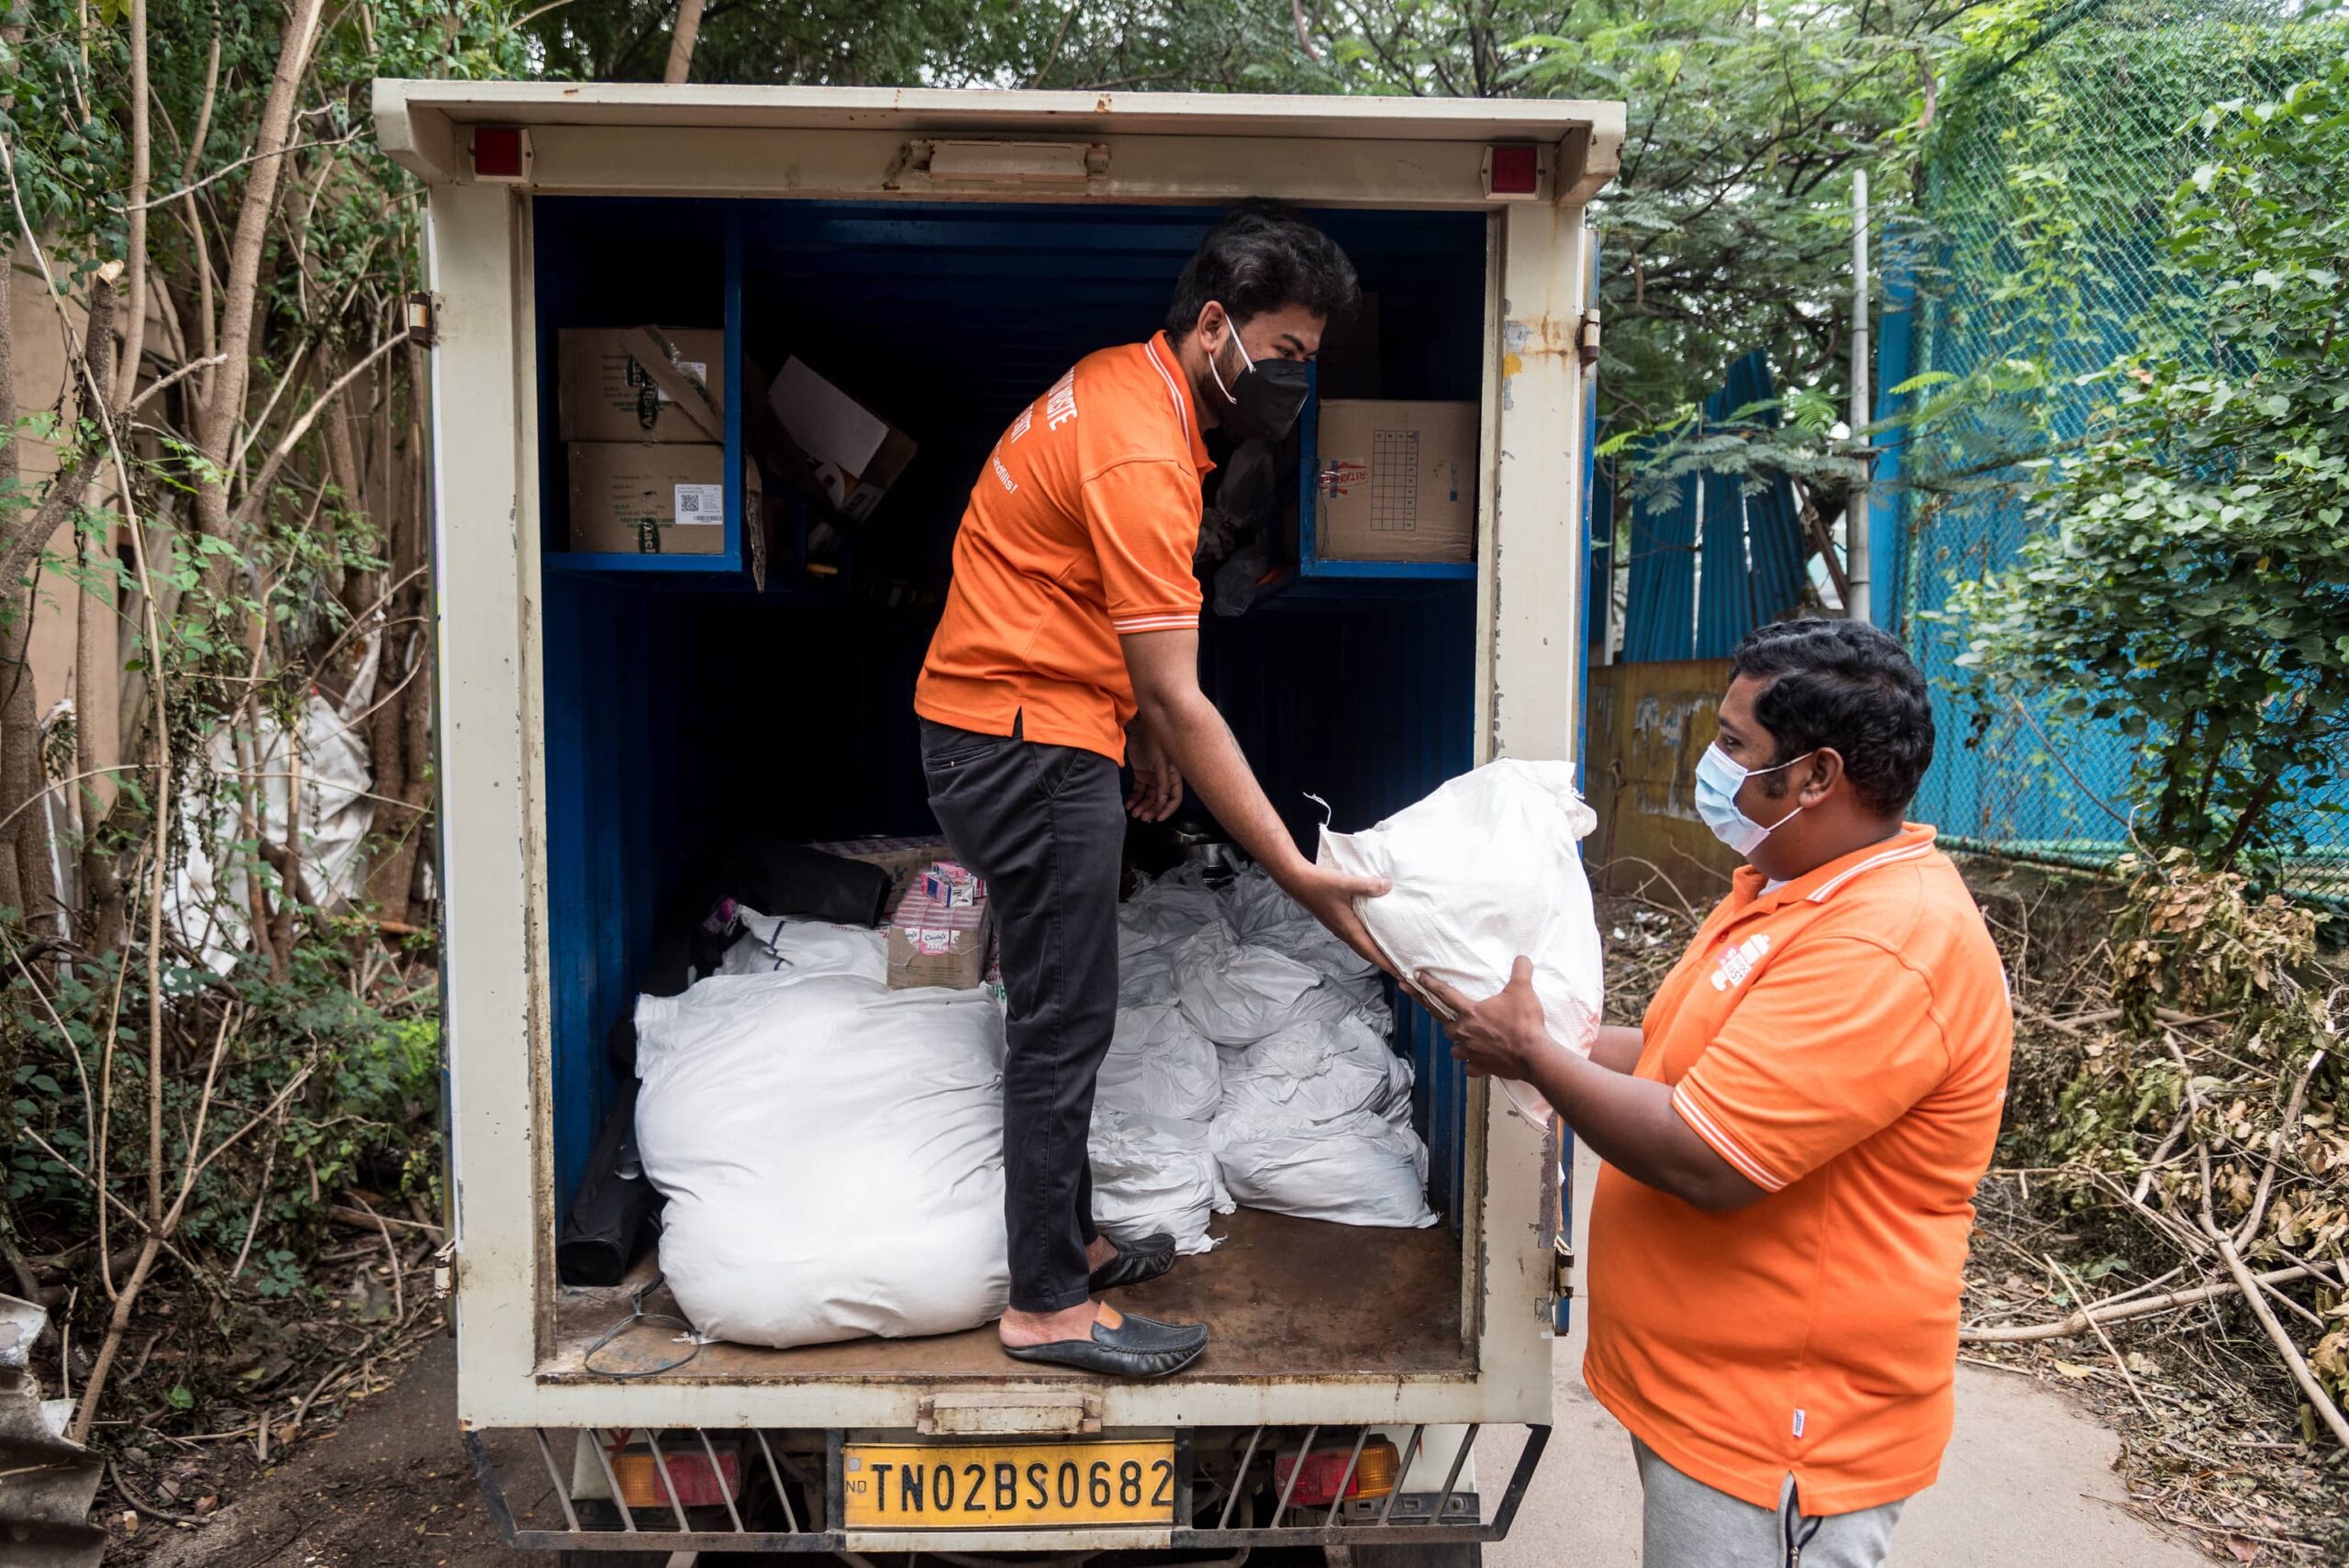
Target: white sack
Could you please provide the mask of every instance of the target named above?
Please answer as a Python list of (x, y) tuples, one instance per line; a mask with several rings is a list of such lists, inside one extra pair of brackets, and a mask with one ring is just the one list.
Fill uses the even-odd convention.
[(1313, 1021), (1334, 1021), (1358, 1012), (1388, 1017), (1377, 981), (1331, 982), (1308, 964), (1265, 947), (1239, 943), (1220, 923), (1205, 929), (1174, 951), (1173, 965), (1176, 998), (1197, 1029), (1220, 1046), (1247, 1046), (1284, 1027)]
[(1357, 953), (1283, 891), (1261, 867), (1252, 866), (1241, 872), (1220, 895), (1223, 919), (1242, 942), (1266, 947), (1305, 963), (1330, 978), (1354, 979), (1375, 976), (1375, 966)]
[(1215, 1114), (1221, 1096), (1221, 1066), (1217, 1047), (1197, 1030), (1179, 1008), (1168, 1003), (1119, 1010), (1112, 1043), (1096, 1079), (1096, 1107), (1180, 1120), (1206, 1120)]
[(1186, 862), (1143, 886), (1119, 906), (1120, 956), (1186, 939), (1208, 925), (1220, 923), (1223, 912), (1217, 894), (1205, 885), (1203, 865)]
[(644, 1173), (667, 1200), (659, 1261), (681, 1308), (703, 1336), (783, 1348), (852, 1338), (926, 1335), (968, 1329), (998, 1318), (1008, 1297), (1002, 1153), (1002, 1010), (986, 990), (888, 990), (863, 978), (776, 974), (708, 977), (679, 997), (638, 999), (638, 1137)]
[(1428, 1151), (1408, 1126), (1399, 1127), (1374, 1111), (1360, 1111), (1328, 1123), (1284, 1122), (1258, 1123), (1242, 1118), (1219, 1117), (1213, 1131), (1219, 1166), (1231, 1195), (1241, 1203), (1275, 1213), (1364, 1227), (1420, 1229), (1435, 1224), (1436, 1217), (1424, 1200)]
[(1097, 1101), (1089, 1140), (1095, 1221), (1103, 1233), (1119, 1241), (1135, 1241), (1160, 1232), (1174, 1236), (1178, 1253), (1196, 1254), (1211, 1250), (1215, 1240), (1208, 1233), (1214, 1213), (1230, 1213), (1234, 1206), (1219, 1179), (1208, 1122), (1164, 1118), (1106, 1107)]
[(1364, 1111), (1408, 1123), (1413, 1077), (1411, 1064), (1390, 1049), (1386, 1040), (1357, 1016), (1330, 1023), (1313, 1023), (1280, 1029), (1249, 1047), (1225, 1053), (1219, 1115), (1238, 1124), (1330, 1123)]
[(1393, 890), (1382, 897), (1358, 900), (1355, 908), (1375, 940), (1405, 976), (1426, 973), (1478, 1000), (1506, 986), (1517, 956), (1529, 956), (1549, 1034), (1561, 1045), (1586, 1054), (1595, 1038), (1603, 1003), (1602, 947), (1577, 842), (1596, 826), (1596, 817), (1574, 790), (1571, 763), (1503, 760), (1451, 780), (1425, 798), (1361, 834), (1322, 833), (1319, 861), (1351, 874), (1390, 877)]
[(883, 929), (762, 915), (744, 909), (740, 914), (745, 930), (726, 951), (717, 973), (727, 975), (789, 974), (801, 978), (829, 974), (854, 976), (879, 984), (886, 981), (887, 933)]

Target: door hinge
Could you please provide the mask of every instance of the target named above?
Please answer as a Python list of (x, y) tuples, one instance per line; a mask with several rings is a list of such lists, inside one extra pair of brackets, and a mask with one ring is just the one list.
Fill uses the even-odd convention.
[(1599, 360), (1601, 340), (1601, 312), (1597, 306), (1583, 313), (1577, 330), (1577, 350), (1580, 364), (1586, 369), (1596, 365)]
[(428, 291), (414, 291), (407, 295), (406, 304), (406, 337), (420, 347), (430, 348), (436, 345), (439, 302), (436, 295)]

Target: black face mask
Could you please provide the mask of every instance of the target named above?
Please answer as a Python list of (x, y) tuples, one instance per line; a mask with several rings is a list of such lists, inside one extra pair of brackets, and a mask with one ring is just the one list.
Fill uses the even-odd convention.
[(1233, 323), (1230, 339), (1240, 350), (1244, 369), (1227, 385), (1212, 353), (1208, 357), (1208, 367), (1217, 390), (1229, 406), (1219, 422), (1235, 439), (1282, 440), (1295, 425), (1308, 395), (1308, 367), (1301, 361), (1275, 359), (1259, 364), (1249, 355)]

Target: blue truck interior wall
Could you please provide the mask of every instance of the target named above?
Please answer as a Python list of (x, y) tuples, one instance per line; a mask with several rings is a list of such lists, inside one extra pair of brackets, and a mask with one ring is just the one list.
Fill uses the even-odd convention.
[[(615, 573), (543, 576), (556, 1190), (565, 1202), (618, 1088), (604, 1062), (607, 1031), (632, 1003), (634, 979), (677, 867), (751, 815), (810, 840), (936, 831), (923, 798), (910, 698), (967, 489), (1004, 426), (1084, 352), (1155, 330), (1177, 273), (1218, 214), (1208, 209), (793, 203), (730, 204), (618, 198), (538, 198), (534, 206), (542, 550), (559, 553), (566, 538), (565, 467), (555, 409), (555, 334), (563, 326), (713, 326), (726, 319), (726, 225), (740, 225), (742, 348), (769, 375), (794, 353), (916, 438), (920, 454), (853, 541), (856, 578), (925, 585), (925, 595), (893, 607), (859, 590), (742, 592), (740, 584)], [(1473, 584), (1319, 582), (1272, 597), (1246, 617), (1203, 626), (1202, 675), (1294, 832), (1309, 847), (1324, 795), (1341, 829), (1368, 827), (1473, 762)], [(1316, 213), (1382, 299), (1380, 383), (1389, 398), (1475, 398), (1481, 374), (1486, 221), (1480, 214)], [(1463, 1081), (1431, 1020), (1407, 1005), (1397, 1041), (1414, 1057), (1435, 1204), (1459, 1220), (1464, 1120)]]

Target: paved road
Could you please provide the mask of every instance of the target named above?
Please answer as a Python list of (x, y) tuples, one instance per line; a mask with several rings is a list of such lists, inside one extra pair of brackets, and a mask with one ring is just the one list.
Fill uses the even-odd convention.
[[(1955, 1432), (1940, 1483), (1910, 1505), (1894, 1536), (1894, 1568), (2198, 1568), (2211, 1562), (2194, 1549), (2153, 1532), (2118, 1507), (2126, 1492), (2111, 1467), (2120, 1445), (2111, 1431), (2066, 1399), (2019, 1376), (1961, 1365)], [(1554, 1346), (1555, 1423), (1551, 1444), (1509, 1540), (1487, 1552), (1486, 1568), (1630, 1568), (1639, 1562), (1640, 1493), (1627, 1434), (1584, 1388), (1579, 1373), (1583, 1335), (1577, 1331)], [(1479, 1442), (1475, 1462), (1481, 1485), (1492, 1489), (1509, 1473), (1520, 1445), (1515, 1436), (1496, 1432)], [(1577, 1203), (1586, 1206), (1596, 1172), (1586, 1162), (1577, 1169)], [(1586, 1211), (1577, 1218), (1577, 1235), (1586, 1234)]]

